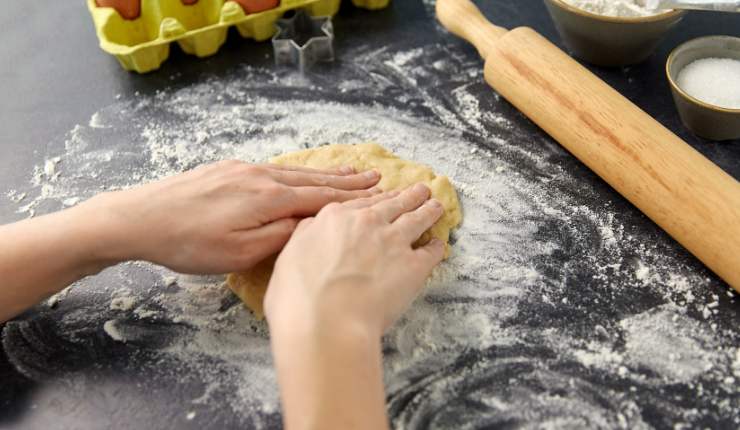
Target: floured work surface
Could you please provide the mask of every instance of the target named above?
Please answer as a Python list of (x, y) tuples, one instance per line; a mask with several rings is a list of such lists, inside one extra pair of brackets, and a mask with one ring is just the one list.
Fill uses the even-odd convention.
[[(383, 342), (389, 413), (395, 428), (420, 429), (527, 427), (582, 428), (665, 428), (682, 423), (691, 428), (737, 428), (739, 405), (735, 393), (740, 370), (737, 298), (723, 284), (632, 207), (486, 86), (478, 53), (434, 24), (431, 2), (398, 2), (387, 12), (367, 14), (352, 11), (337, 20), (339, 62), (302, 78), (284, 71), (276, 73), (269, 57), (258, 67), (239, 66), (255, 47), (230, 46), (223, 54), (202, 62), (184, 61), (168, 74), (118, 78), (119, 64), (86, 88), (97, 95), (82, 103), (69, 102), (74, 122), (49, 120), (42, 129), (30, 122), (17, 133), (18, 116), (8, 108), (4, 131), (13, 141), (0, 148), (8, 170), (23, 169), (1, 182), (14, 188), (0, 195), (0, 208), (14, 219), (67, 206), (102, 190), (129, 187), (219, 159), (236, 158), (258, 163), (278, 155), (340, 142), (379, 142), (399, 157), (429, 166), (454, 183), (466, 220), (451, 236), (451, 257), (437, 269), (423, 295)], [(265, 328), (218, 279), (181, 276), (144, 263), (129, 263), (84, 280), (65, 293), (2, 327), (0, 428), (108, 428), (279, 428), (279, 397)], [(599, 73), (620, 90), (740, 178), (740, 145), (703, 143), (683, 132), (668, 93), (655, 93), (664, 78), (659, 54), (648, 67), (657, 72), (646, 81), (645, 66)], [(550, 36), (542, 3), (532, 0), (478, 2), (502, 24), (513, 28), (523, 18)], [(33, 135), (63, 126), (31, 162), (20, 157)], [(44, 91), (59, 101), (65, 74), (54, 85), (40, 86), (34, 66), (21, 67), (22, 57), (11, 65), (37, 78), (24, 89)], [(738, 26), (718, 26), (724, 16), (713, 16), (711, 32), (730, 32)], [(58, 119), (59, 103), (53, 103), (42, 114)], [(36, 18), (75, 19), (73, 14), (49, 13)], [(49, 2), (50, 12), (73, 7), (66, 2)], [(115, 100), (122, 81), (142, 92), (127, 91)], [(86, 15), (80, 12), (81, 22), (63, 28), (87, 28)]]
[[(377, 186), (384, 191), (402, 190), (417, 183), (423, 183), (430, 188), (432, 197), (440, 201), (445, 211), (441, 219), (427, 232), (420, 239), (419, 244), (424, 244), (434, 237), (444, 242), (449, 256), (449, 232), (460, 224), (462, 216), (457, 194), (447, 177), (436, 175), (430, 167), (400, 159), (375, 142), (355, 145), (337, 144), (286, 154), (274, 158), (269, 161), (279, 165), (308, 167), (316, 169), (328, 169), (340, 166), (352, 166), (358, 173), (374, 169), (381, 173), (382, 178)], [(228, 275), (227, 281), (229, 286), (255, 314), (260, 319), (264, 317), (263, 302), (275, 261), (274, 257), (262, 262), (246, 272)], [(320, 246), (331, 246), (331, 244), (323, 244)]]

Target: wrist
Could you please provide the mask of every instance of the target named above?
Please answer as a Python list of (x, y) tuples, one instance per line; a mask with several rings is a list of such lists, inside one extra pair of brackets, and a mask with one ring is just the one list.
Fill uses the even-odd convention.
[(356, 320), (340, 321), (319, 317), (315, 318), (270, 320), (272, 349), (283, 401), (285, 428), (341, 428), (374, 429), (387, 428), (382, 371), (382, 347), (379, 334)]
[[(372, 311), (372, 306), (368, 306), (362, 296), (347, 296), (348, 289), (354, 289), (359, 282), (337, 284), (333, 283), (326, 286), (314, 285), (309, 281), (298, 278), (279, 280), (271, 279), (265, 303), (265, 315), (269, 324), (272, 337), (332, 335), (340, 336), (354, 334), (361, 337), (380, 340), (384, 332), (383, 324), (378, 314)], [(291, 289), (281, 288), (280, 282), (298, 283), (298, 290), (314, 291), (319, 290), (325, 292), (315, 296), (311, 294), (297, 294), (285, 293)]]
[(277, 318), (268, 318), (271, 336), (273, 343), (290, 345), (294, 346), (299, 343), (339, 345), (357, 347), (368, 345), (379, 345), (382, 334), (379, 330), (357, 318), (345, 317), (325, 312), (313, 313), (294, 312)]
[(137, 258), (132, 245), (135, 241), (136, 236), (132, 231), (123, 214), (116, 208), (118, 200), (118, 193), (105, 193), (94, 197), (69, 210), (65, 211), (77, 226), (75, 230), (78, 239), (86, 245), (84, 258), (89, 267), (96, 273), (110, 266), (129, 260)]

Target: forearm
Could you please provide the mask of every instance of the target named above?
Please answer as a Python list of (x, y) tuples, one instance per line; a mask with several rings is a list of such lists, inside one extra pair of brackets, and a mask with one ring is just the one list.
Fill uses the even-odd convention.
[(112, 234), (106, 214), (97, 211), (95, 202), (87, 202), (77, 207), (60, 212), (0, 227), (0, 302), (0, 321), (6, 321), (83, 277), (96, 273), (108, 266), (117, 262), (104, 247)]
[(274, 357), (281, 389), (285, 425), (288, 430), (317, 429), (383, 429), (388, 427), (382, 373), (382, 354), (380, 337), (361, 329), (355, 329), (330, 320), (330, 326), (325, 329), (298, 327), (272, 328)]

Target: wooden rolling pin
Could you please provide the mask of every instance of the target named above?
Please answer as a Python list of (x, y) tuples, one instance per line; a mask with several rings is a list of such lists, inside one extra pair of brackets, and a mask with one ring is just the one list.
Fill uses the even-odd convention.
[(530, 28), (519, 28), (509, 31), (491, 24), (470, 0), (437, 0), (436, 8), (438, 19), (448, 30), (473, 44), (485, 60), (485, 78), (491, 86), (614, 188), (740, 293), (740, 183), (733, 178), (546, 39)]

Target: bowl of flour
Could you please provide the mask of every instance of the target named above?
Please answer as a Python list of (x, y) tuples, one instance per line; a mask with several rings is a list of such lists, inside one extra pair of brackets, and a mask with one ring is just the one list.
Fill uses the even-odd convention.
[(617, 67), (631, 65), (643, 62), (650, 56), (666, 34), (682, 20), (686, 12), (677, 10), (667, 10), (653, 11), (646, 6), (647, 0), (545, 0), (546, 5), (563, 40), (575, 56), (595, 65), (609, 67)]

